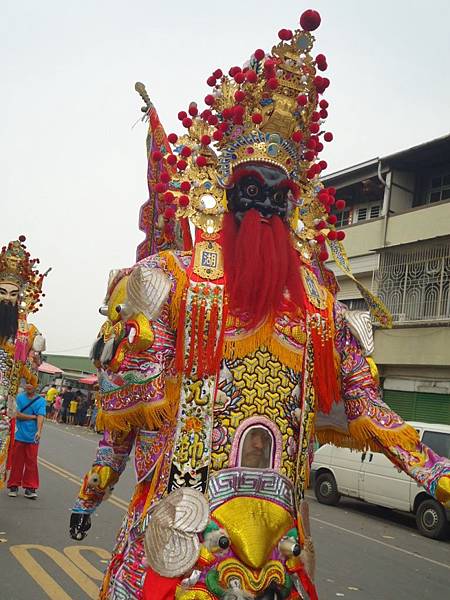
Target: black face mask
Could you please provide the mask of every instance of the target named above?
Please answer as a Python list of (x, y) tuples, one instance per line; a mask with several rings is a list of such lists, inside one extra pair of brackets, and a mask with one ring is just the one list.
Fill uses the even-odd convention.
[(14, 304), (9, 301), (3, 300), (5, 301), (0, 301), (0, 339), (4, 339), (15, 338), (17, 332), (18, 326), (18, 308), (17, 304)]
[(286, 174), (278, 168), (263, 165), (249, 164), (236, 171), (235, 176), (237, 180), (227, 194), (230, 211), (235, 214), (239, 221), (249, 209), (255, 209), (264, 217), (269, 218), (275, 215), (285, 219), (287, 213), (289, 188)]

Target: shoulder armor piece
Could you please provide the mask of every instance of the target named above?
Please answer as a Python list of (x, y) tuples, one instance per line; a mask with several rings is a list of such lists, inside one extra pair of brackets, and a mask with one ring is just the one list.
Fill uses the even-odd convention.
[(143, 265), (137, 265), (130, 274), (127, 284), (127, 302), (133, 310), (133, 312), (141, 312), (150, 320), (156, 319), (160, 312), (169, 295), (171, 287), (171, 282), (168, 275), (158, 268), (150, 268)]
[(348, 310), (344, 312), (344, 317), (348, 324), (351, 332), (354, 335), (361, 345), (365, 355), (368, 356), (372, 354), (374, 350), (374, 341), (373, 330), (370, 313), (369, 311), (352, 311)]

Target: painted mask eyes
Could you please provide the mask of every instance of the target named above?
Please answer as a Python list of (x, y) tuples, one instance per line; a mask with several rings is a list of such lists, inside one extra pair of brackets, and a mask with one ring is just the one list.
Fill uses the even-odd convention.
[(245, 192), (247, 197), (251, 198), (255, 198), (258, 194), (259, 193), (259, 189), (257, 185), (253, 184), (249, 184), (251, 185), (246, 186)]
[(284, 190), (277, 190), (273, 195), (273, 200), (275, 204), (279, 205), (283, 205), (285, 201), (285, 198), (286, 194)]

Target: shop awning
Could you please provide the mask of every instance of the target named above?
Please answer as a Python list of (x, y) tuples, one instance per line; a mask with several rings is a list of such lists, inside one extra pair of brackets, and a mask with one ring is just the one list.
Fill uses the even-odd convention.
[(93, 374), (86, 377), (79, 379), (79, 383), (90, 385), (96, 384), (98, 380), (96, 374)]
[(38, 369), (39, 372), (45, 373), (53, 375), (58, 374), (62, 374), (63, 372), (61, 369), (51, 364), (46, 362), (42, 362)]

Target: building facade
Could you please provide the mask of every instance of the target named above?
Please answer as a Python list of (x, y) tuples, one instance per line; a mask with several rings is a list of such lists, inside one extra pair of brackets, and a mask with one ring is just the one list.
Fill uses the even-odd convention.
[[(375, 159), (332, 174), (324, 178), (324, 185), (337, 188), (337, 198), (346, 199), (346, 210), (336, 214), (340, 227), (346, 231), (345, 245), (354, 275), (383, 300), (393, 316), (394, 326), (391, 330), (375, 329), (375, 359), (379, 367), (386, 402), (406, 419), (450, 424), (450, 135), (379, 159)], [(341, 289), (338, 297), (352, 309), (365, 308), (365, 303), (355, 285), (330, 263), (330, 268), (335, 272)]]

